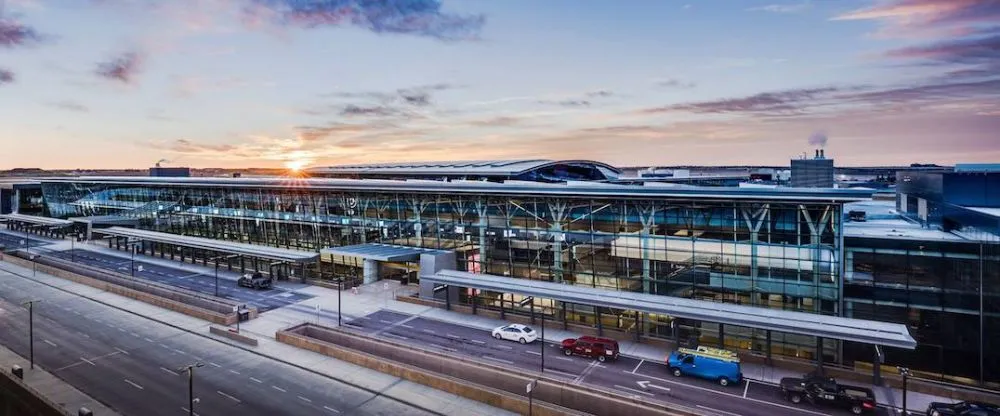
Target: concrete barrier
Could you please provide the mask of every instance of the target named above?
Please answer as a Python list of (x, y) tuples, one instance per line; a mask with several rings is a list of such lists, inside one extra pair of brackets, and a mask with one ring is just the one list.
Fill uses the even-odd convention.
[[(148, 282), (131, 282), (127, 281), (120, 284), (114, 283), (124, 279), (111, 276), (104, 280), (61, 268), (54, 265), (33, 262), (16, 256), (6, 255), (4, 261), (26, 268), (36, 267), (36, 271), (82, 284), (115, 294), (174, 311), (203, 320), (222, 325), (231, 325), (236, 323), (237, 314), (231, 311), (232, 306), (228, 306), (228, 312), (221, 312), (222, 307), (206, 309), (204, 302), (199, 302), (176, 293), (172, 294), (181, 301), (162, 296), (170, 296), (169, 288), (155, 287), (156, 293), (150, 293), (140, 289), (154, 290)], [(251, 318), (257, 316), (256, 307), (250, 313)], [(82, 267), (78, 267), (83, 271), (92, 273), (95, 271)], [(197, 306), (187, 303), (187, 301), (199, 304)], [(79, 266), (74, 264), (75, 268)]]
[(227, 328), (221, 328), (213, 326), (210, 326), (210, 333), (212, 334), (219, 335), (238, 342), (249, 345), (254, 346), (258, 346), (258, 339), (230, 330)]
[(67, 416), (71, 414), (61, 406), (43, 396), (11, 373), (7, 367), (0, 371), (0, 416)]
[(415, 349), (411, 346), (357, 334), (341, 329), (323, 327), (306, 323), (277, 332), (276, 337), (279, 341), (370, 368), (522, 414), (528, 413), (525, 389), (528, 382), (538, 380), (533, 392), (535, 400), (563, 409), (598, 415), (660, 416), (665, 415), (702, 415), (699, 411), (641, 401), (636, 397), (621, 395), (585, 386), (572, 385), (564, 381), (508, 367), (502, 367), (468, 358)]

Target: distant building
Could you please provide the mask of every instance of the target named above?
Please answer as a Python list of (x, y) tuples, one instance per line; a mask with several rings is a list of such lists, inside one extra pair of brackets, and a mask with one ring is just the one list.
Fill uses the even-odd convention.
[(187, 167), (165, 167), (158, 166), (149, 168), (149, 176), (154, 177), (191, 177), (191, 169)]
[(834, 160), (825, 158), (824, 149), (817, 149), (813, 159), (795, 159), (791, 160), (791, 181), (790, 185), (793, 187), (816, 188), (832, 188), (834, 184)]
[(349, 165), (310, 168), (306, 171), (310, 176), (329, 178), (352, 179), (377, 179), (400, 180), (412, 179), (445, 181), (462, 180), (498, 182), (510, 180), (540, 182), (603, 181), (617, 178), (622, 173), (619, 169), (600, 162), (581, 160), (559, 160), (508, 160), (396, 163)]

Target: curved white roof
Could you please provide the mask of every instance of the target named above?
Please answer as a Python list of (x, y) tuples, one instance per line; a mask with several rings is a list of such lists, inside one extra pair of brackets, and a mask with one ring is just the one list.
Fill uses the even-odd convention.
[(559, 160), (537, 159), (526, 159), (522, 160), (488, 160), (466, 161), (420, 162), (341, 165), (326, 167), (315, 167), (307, 169), (307, 173), (318, 174), (397, 174), (439, 176), (460, 175), (500, 176), (514, 176), (532, 170), (551, 165), (566, 164), (592, 165), (596, 167), (608, 169), (615, 173), (620, 173), (619, 169), (601, 162), (586, 160)]

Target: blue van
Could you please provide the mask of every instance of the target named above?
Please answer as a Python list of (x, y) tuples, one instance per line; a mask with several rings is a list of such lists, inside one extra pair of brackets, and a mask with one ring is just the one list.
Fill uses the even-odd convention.
[(695, 349), (681, 348), (672, 352), (667, 359), (667, 365), (670, 371), (674, 376), (691, 375), (716, 381), (723, 386), (728, 386), (732, 384), (738, 384), (742, 379), (740, 362), (735, 352), (716, 348), (703, 347), (699, 346)]

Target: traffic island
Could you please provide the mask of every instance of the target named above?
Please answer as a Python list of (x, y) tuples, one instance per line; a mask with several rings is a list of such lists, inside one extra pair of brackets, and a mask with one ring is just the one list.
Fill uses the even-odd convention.
[(23, 258), (18, 254), (3, 256), (4, 261), (25, 268), (33, 268), (38, 272), (64, 279), (177, 312), (220, 325), (234, 325), (241, 316), (243, 321), (258, 317), (258, 311), (256, 307), (245, 308), (237, 311), (238, 304), (233, 301), (213, 297), (192, 291), (134, 278), (105, 270), (52, 257), (38, 257), (33, 260)]
[[(645, 402), (634, 396), (627, 396), (582, 385), (573, 385), (564, 381), (510, 367), (502, 367), (474, 359), (426, 350), (388, 340), (355, 333), (349, 330), (305, 323), (276, 332), (276, 339), (281, 342), (365, 367), (517, 413), (540, 415), (572, 415), (577, 414), (647, 416), (671, 415), (676, 416), (703, 415), (700, 411)], [(527, 390), (529, 384), (533, 386), (531, 390), (531, 412)]]

